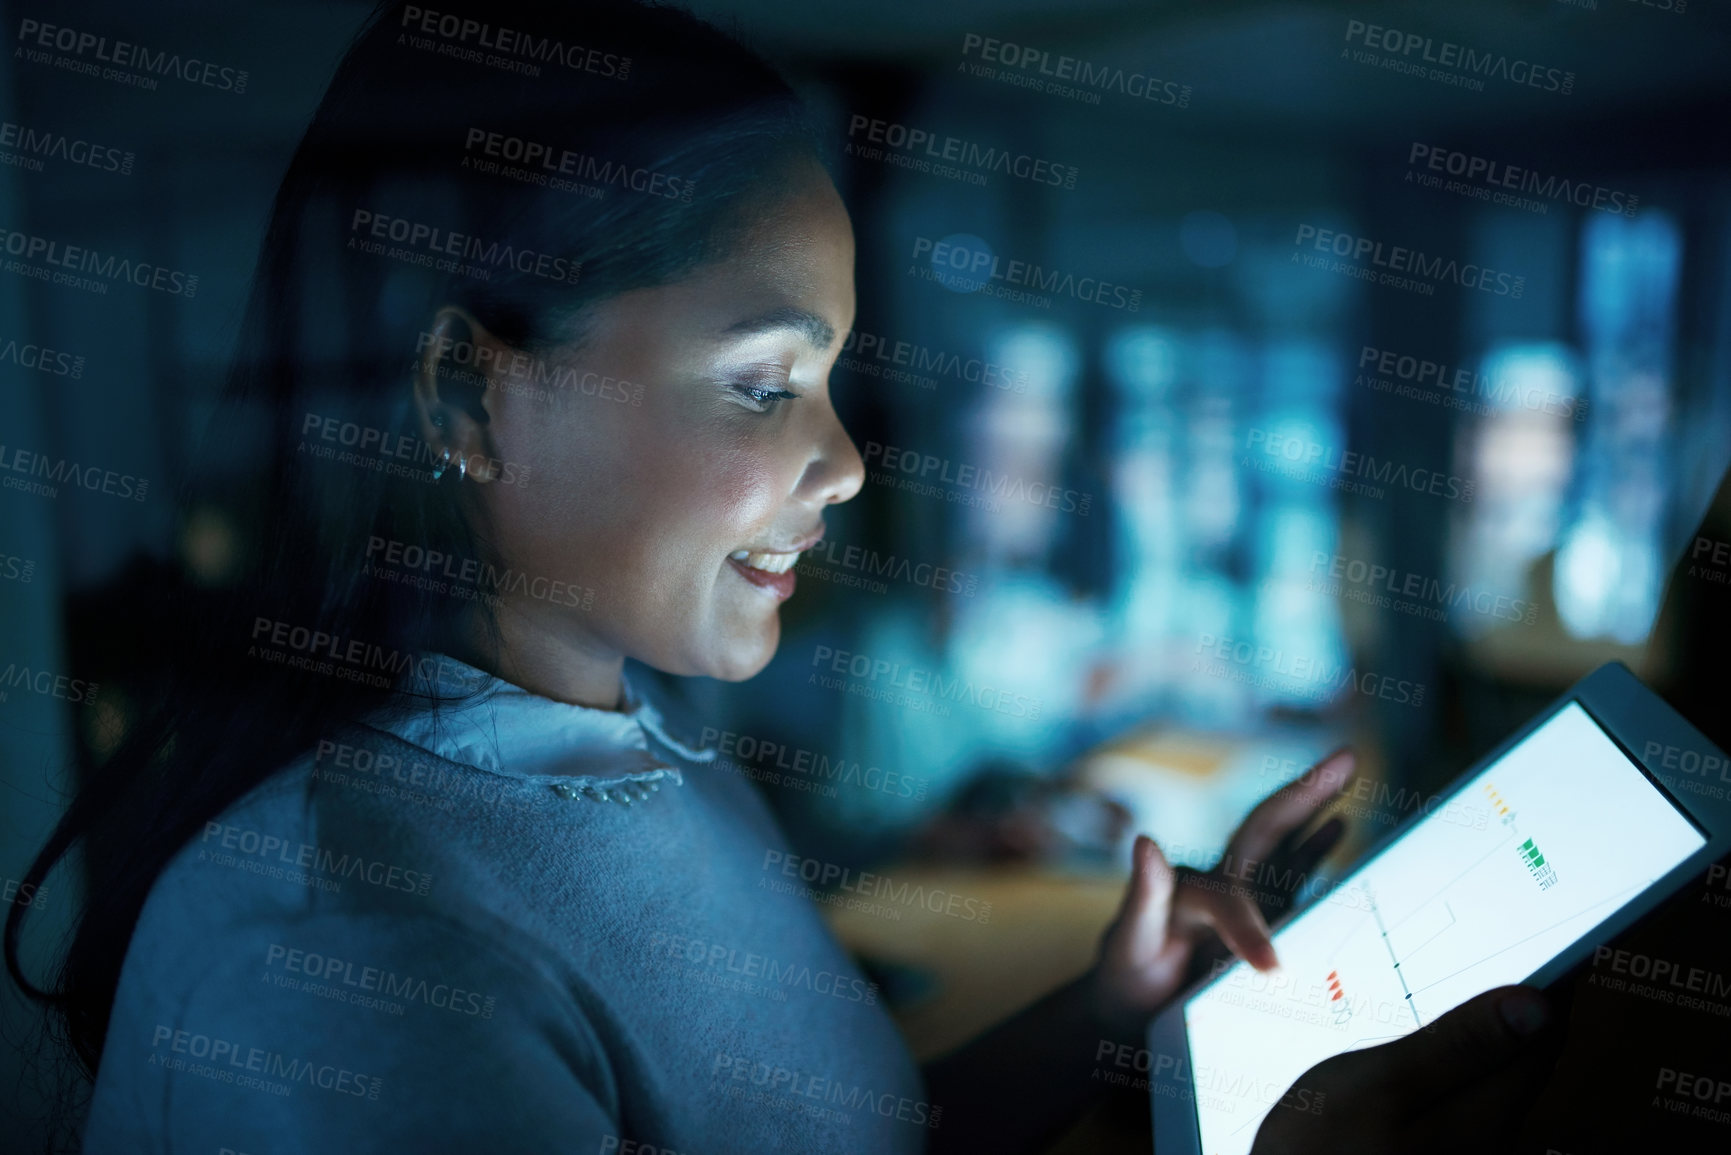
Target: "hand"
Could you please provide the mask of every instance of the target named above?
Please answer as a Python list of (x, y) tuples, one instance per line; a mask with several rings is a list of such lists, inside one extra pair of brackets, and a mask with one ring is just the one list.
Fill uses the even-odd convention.
[(1172, 867), (1153, 839), (1139, 834), (1133, 849), (1133, 872), (1119, 913), (1104, 935), (1094, 975), (1096, 1012), (1104, 1023), (1133, 1030), (1185, 984), (1201, 947), (1204, 953), (1218, 941), (1260, 971), (1278, 966), (1266, 917), (1290, 896), (1243, 881), (1268, 873), (1281, 877), (1302, 877), (1337, 843), (1345, 825), (1335, 818), (1294, 846), (1299, 829), (1346, 783), (1355, 760), (1345, 748), (1320, 761), (1310, 772), (1261, 801), (1234, 833), (1219, 864), (1208, 873)]
[(1321, 1114), (1275, 1107), (1260, 1127), (1251, 1155), (1458, 1155), (1459, 1151), (1488, 1155), (1512, 1143), (1523, 1115), (1554, 1067), (1559, 1032), (1546, 1030), (1554, 1018), (1543, 994), (1530, 988), (1514, 986), (1488, 991), (1396, 1042), (1334, 1056), (1305, 1072), (1291, 1090), (1308, 1090), (1307, 1102), (1321, 1102)]

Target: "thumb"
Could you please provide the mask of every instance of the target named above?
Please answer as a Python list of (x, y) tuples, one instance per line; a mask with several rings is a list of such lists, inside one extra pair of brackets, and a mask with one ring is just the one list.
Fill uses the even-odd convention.
[(1542, 993), (1530, 987), (1506, 986), (1479, 995), (1404, 1038), (1378, 1048), (1377, 1081), (1389, 1104), (1413, 1108), (1481, 1078), (1527, 1053), (1551, 1020), (1550, 1007)]

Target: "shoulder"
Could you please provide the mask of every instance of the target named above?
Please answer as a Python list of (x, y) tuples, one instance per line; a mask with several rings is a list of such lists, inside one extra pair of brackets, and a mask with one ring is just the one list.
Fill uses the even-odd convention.
[[(347, 960), (363, 949), (401, 960), (421, 956), (510, 965), (572, 981), (560, 972), (560, 955), (511, 915), (524, 905), (498, 864), (514, 847), (531, 847), (552, 834), (537, 828), (537, 794), (509, 781), (437, 758), (383, 733), (360, 728), (324, 743), (270, 777), (222, 813), (202, 823), (156, 879), (133, 934), (122, 979), (122, 999), (141, 981), (148, 990), (174, 991), (243, 957), (254, 981), (290, 956), (282, 951), (318, 951), (328, 958)], [(291, 941), (293, 933), (316, 933), (318, 942)], [(385, 969), (383, 961), (363, 960), (361, 966)]]
[(156, 881), (148, 907), (196, 905), (214, 918), (231, 912), (268, 910), (291, 914), (339, 911), (393, 915), (438, 913), (491, 934), (499, 895), (494, 864), (512, 845), (527, 846), (558, 836), (549, 826), (558, 814), (545, 792), (518, 780), (449, 761), (384, 732), (357, 725), (325, 739), (194, 832)]
[(213, 933), (187, 937), (177, 954), (154, 954), (142, 971), (128, 967), (101, 1061), (86, 1150), (123, 1149), (139, 1135), (169, 1136), (171, 1149), (462, 1149), (503, 1140), (512, 1150), (550, 1150), (582, 1137), (616, 1134), (619, 1095), (600, 1045), (572, 991), (536, 957), (441, 915), (337, 911), (231, 920)]

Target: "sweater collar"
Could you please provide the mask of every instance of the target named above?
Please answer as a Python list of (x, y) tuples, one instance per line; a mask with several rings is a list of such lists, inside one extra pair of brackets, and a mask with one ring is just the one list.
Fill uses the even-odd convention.
[(429, 655), (399, 682), (399, 703), (374, 718), (370, 724), (439, 757), (500, 775), (555, 782), (581, 779), (607, 780), (673, 773), (678, 761), (709, 762), (716, 751), (686, 742), (671, 734), (659, 710), (630, 678), (625, 676), (621, 709), (611, 711), (559, 702), (536, 694), (446, 655)]

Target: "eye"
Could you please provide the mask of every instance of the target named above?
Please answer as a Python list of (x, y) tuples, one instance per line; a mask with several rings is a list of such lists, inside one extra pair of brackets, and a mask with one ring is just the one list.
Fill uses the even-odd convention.
[(747, 407), (758, 413), (768, 414), (778, 408), (781, 402), (796, 399), (799, 394), (780, 388), (773, 384), (762, 384), (748, 380), (728, 382), (728, 387), (743, 400)]

